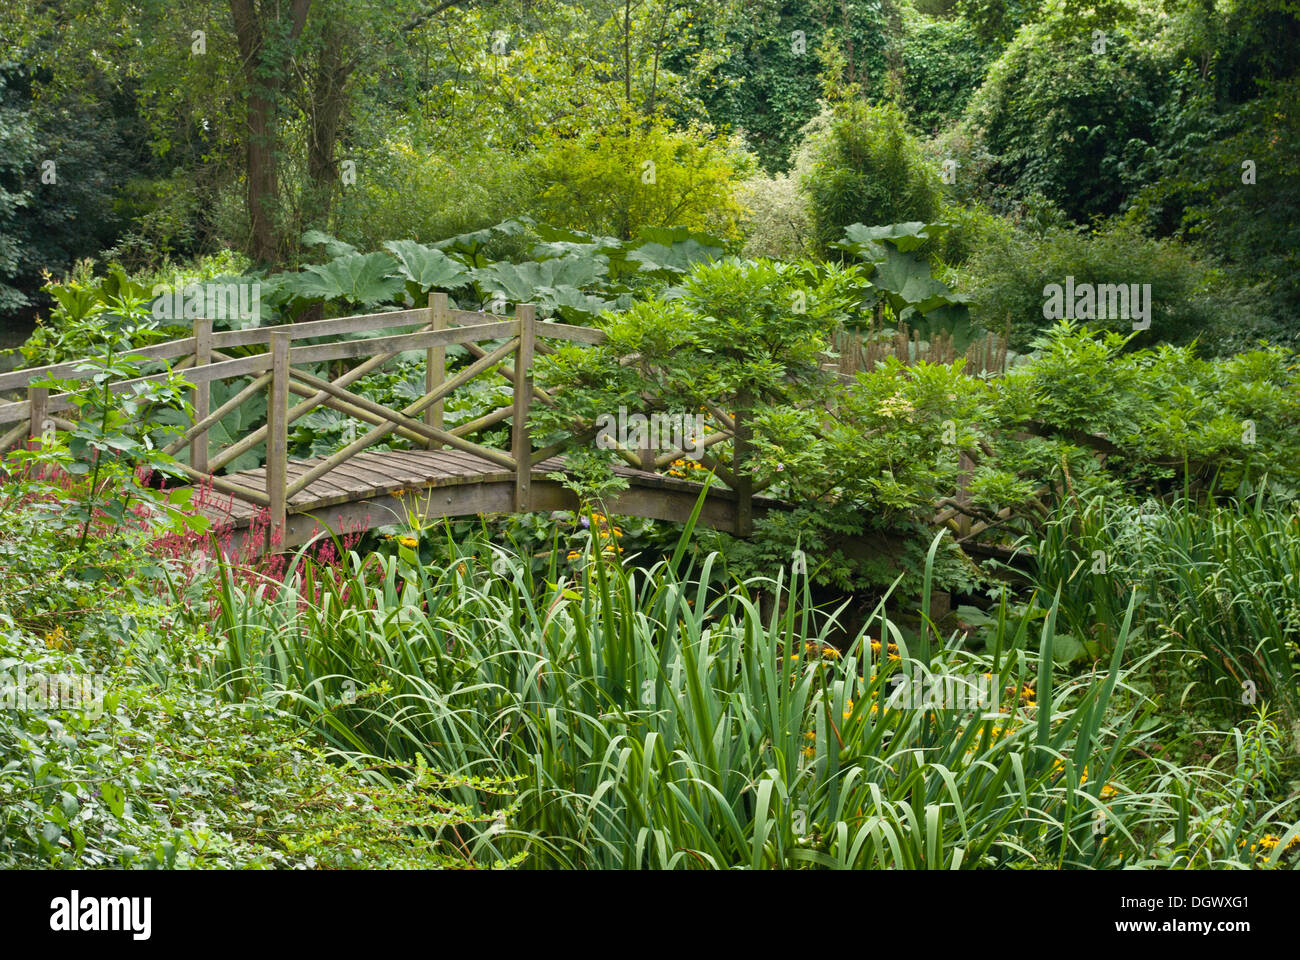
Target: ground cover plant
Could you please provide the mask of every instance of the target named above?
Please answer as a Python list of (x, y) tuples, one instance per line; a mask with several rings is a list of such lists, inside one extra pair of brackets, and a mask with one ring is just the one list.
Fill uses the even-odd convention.
[[(6, 6), (0, 49), (0, 482), (0, 866), (48, 869), (1295, 869), (1300, 859), (1300, 372), (1296, 250), (1300, 15), (1293, 0), (1126, 0), (1097, 4), (947, 0), (486, 0), (476, 3), (71, 0)], [(547, 474), (542, 499), (514, 490), (516, 512), (443, 516), (433, 488), (416, 483), (295, 548), (259, 498), (245, 538), (221, 513), (222, 482), (273, 470), (271, 375), (232, 375), (196, 392), (190, 364), (256, 364), (269, 328), (365, 315), (372, 328), (293, 341), (334, 360), (293, 365), (316, 382), (347, 375), (386, 316), (448, 327), (516, 319), (518, 354), (503, 339), (403, 351), (348, 383), (361, 407), (317, 405), (284, 431), (288, 461), (338, 456), (375, 425), (353, 414), (418, 404), (440, 357), (456, 387), (424, 419), (477, 448), (400, 426), (369, 448), (389, 458), (515, 450), (526, 304), (536, 311), (528, 440)], [(678, 438), (600, 441), (600, 422), (675, 420)], [(209, 452), (239, 447), (212, 473), (184, 435), (207, 405)], [(648, 489), (672, 492), (672, 514), (645, 506)]]

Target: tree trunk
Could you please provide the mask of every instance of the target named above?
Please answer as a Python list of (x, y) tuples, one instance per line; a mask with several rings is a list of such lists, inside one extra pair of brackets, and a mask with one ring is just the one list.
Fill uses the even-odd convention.
[(310, 128), (307, 154), (308, 172), (321, 208), (315, 212), (323, 223), (328, 220), (339, 178), (335, 154), (339, 131), (347, 101), (345, 91), (348, 79), (355, 67), (355, 61), (345, 63), (341, 57), (342, 43), (327, 35), (317, 55), (315, 65), (308, 80), (308, 90), (310, 109)]
[[(283, 87), (292, 47), (302, 32), (312, 0), (291, 0), (285, 21), (284, 8), (278, 4), (268, 4), (269, 9), (260, 7), (252, 0), (229, 0), (243, 74), (247, 87), (247, 125), (246, 160), (247, 201), (251, 236), (251, 254), (254, 260), (271, 265), (280, 263), (284, 248), (274, 222), (278, 207), (278, 184), (276, 162), (277, 132), (277, 95)], [(270, 29), (285, 38), (268, 48), (268, 40), (280, 40), (267, 34)]]

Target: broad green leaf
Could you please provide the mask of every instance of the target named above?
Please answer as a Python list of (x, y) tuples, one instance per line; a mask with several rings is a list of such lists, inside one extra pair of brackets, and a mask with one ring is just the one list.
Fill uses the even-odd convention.
[(351, 254), (338, 257), (326, 264), (308, 266), (295, 277), (286, 280), (286, 286), (307, 299), (343, 300), (353, 303), (368, 305), (392, 301), (403, 288), (402, 278), (391, 275), (396, 267), (393, 258), (386, 253), (376, 252), (367, 255)]
[(464, 264), (450, 258), (441, 250), (423, 245), (410, 240), (388, 241), (383, 245), (397, 260), (399, 272), (417, 289), (411, 292), (422, 293), (432, 289), (451, 290), (468, 282), (470, 271)]

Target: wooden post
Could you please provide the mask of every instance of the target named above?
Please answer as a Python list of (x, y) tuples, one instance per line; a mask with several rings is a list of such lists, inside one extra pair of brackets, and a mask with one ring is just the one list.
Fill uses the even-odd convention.
[[(964, 507), (969, 505), (970, 501), (969, 484), (975, 464), (972, 458), (962, 451), (959, 456), (959, 485), (955, 500)], [(972, 521), (970, 516), (964, 512), (959, 512), (956, 518), (958, 526), (958, 537), (963, 540), (971, 535)]]
[(535, 306), (531, 304), (516, 304), (515, 316), (519, 323), (519, 344), (516, 360), (511, 433), (512, 455), (516, 465), (515, 492), (515, 512), (527, 512), (530, 507), (531, 454), (531, 440), (527, 425), (527, 418), (531, 403), (533, 379), (532, 365), (535, 340)]
[[(441, 386), (445, 379), (446, 359), (446, 348), (442, 346), (428, 348), (426, 359), (426, 393), (431, 393)], [(431, 313), (431, 326), (434, 331), (446, 329), (449, 325), (448, 297), (446, 293), (429, 293), (429, 306)], [(427, 425), (440, 430), (444, 428), (444, 400), (438, 400), (425, 411), (425, 421)], [(429, 439), (426, 444), (429, 449), (439, 449), (442, 445), (438, 441)]]
[[(636, 453), (639, 469), (648, 472), (655, 472), (655, 465), (656, 451), (651, 441), (651, 434), (649, 417), (647, 419), (646, 429), (642, 446)], [(651, 371), (650, 364), (644, 361), (639, 365), (646, 382), (651, 382)], [(651, 408), (650, 398), (645, 395), (641, 395), (641, 400), (647, 409)]]
[[(195, 367), (202, 367), (211, 363), (212, 341), (212, 320), (208, 318), (199, 318), (194, 321), (193, 332), (195, 343)], [(190, 444), (190, 464), (194, 469), (208, 474), (208, 432), (205, 428), (193, 437)], [(194, 423), (200, 423), (210, 414), (210, 381), (204, 381), (194, 385)]]
[(738, 537), (749, 537), (752, 533), (753, 475), (749, 465), (749, 451), (752, 434), (748, 421), (751, 396), (748, 390), (738, 392), (734, 418), (735, 428), (734, 437), (733, 468), (736, 480), (736, 525), (735, 532)]
[(286, 330), (272, 330), (270, 336), (272, 360), (272, 378), (268, 387), (269, 392), (267, 418), (268, 427), (266, 445), (266, 492), (270, 502), (267, 541), (268, 551), (283, 540), (287, 510), (286, 498), (287, 476), (287, 421), (289, 386), (289, 353), (292, 335)]
[(32, 440), (41, 441), (44, 429), (44, 423), (48, 416), (48, 402), (50, 393), (49, 388), (28, 386), (28, 402), (30, 406), (30, 415), (28, 436)]

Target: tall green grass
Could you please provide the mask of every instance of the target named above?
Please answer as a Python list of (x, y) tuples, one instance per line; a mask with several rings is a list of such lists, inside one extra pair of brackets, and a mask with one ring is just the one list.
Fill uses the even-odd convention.
[[(1099, 497), (1084, 501), (1066, 500), (1037, 546), (1037, 584), (1042, 591), (1061, 591), (1061, 619), (1071, 633), (1109, 649), (1123, 620), (1126, 599), (1136, 590), (1139, 600), (1138, 628), (1154, 642), (1165, 641), (1190, 655), (1191, 677), (1202, 687), (1191, 695), (1214, 700), (1228, 715), (1248, 715), (1256, 702), (1268, 701), (1294, 722), (1300, 711), (1300, 510), (1267, 505), (1260, 499), (1208, 506), (1187, 502), (1135, 504)], [(1097, 572), (1099, 558), (1104, 558), (1104, 572)]]
[[(1131, 602), (1107, 661), (1085, 676), (1062, 680), (1051, 669), (1057, 608), (1042, 622), (1000, 610), (991, 656), (976, 657), (950, 639), (913, 652), (880, 604), (865, 631), (837, 657), (824, 646), (839, 612), (815, 609), (805, 580), (784, 577), (717, 586), (716, 557), (688, 559), (689, 526), (674, 556), (645, 570), (590, 555), (579, 570), (562, 566), (557, 553), (543, 578), (506, 553), (486, 554), (484, 544), (447, 544), (451, 561), (436, 570), (392, 556), (351, 554), (336, 568), (297, 558), (275, 592), (241, 588), (226, 569), (217, 622), (225, 646), (207, 681), (232, 698), (292, 705), (342, 756), (393, 779), (417, 759), (446, 774), (520, 778), (509, 818), (467, 836), (448, 837), (486, 865), (525, 853), (525, 866), (585, 868), (933, 868), (1244, 864), (1251, 840), (1280, 814), (1262, 799), (1253, 769), (1182, 768), (1142, 755), (1137, 727), (1152, 728), (1146, 703), (1131, 682), (1155, 655), (1125, 664)], [(988, 672), (1007, 712), (915, 708), (890, 702), (894, 677), (900, 669), (972, 683)], [(758, 589), (776, 593), (773, 614), (760, 615)]]

